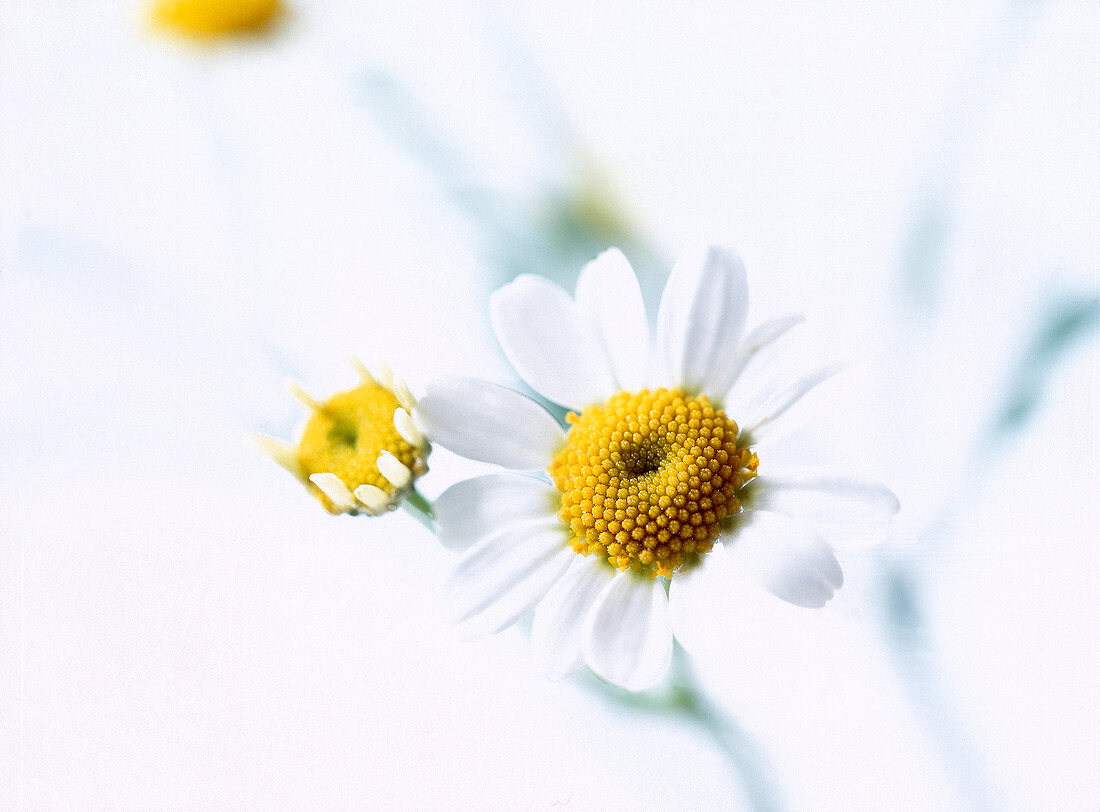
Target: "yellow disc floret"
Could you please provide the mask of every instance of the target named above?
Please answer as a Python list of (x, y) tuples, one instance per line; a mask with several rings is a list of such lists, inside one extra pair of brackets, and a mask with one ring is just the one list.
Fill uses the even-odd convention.
[[(337, 394), (316, 408), (306, 426), (297, 450), (297, 462), (304, 480), (312, 474), (330, 473), (336, 476), (353, 492), (361, 485), (373, 485), (391, 496), (396, 488), (379, 470), (377, 461), (382, 452), (389, 452), (416, 477), (427, 471), (425, 449), (409, 443), (395, 428), (394, 415), (401, 403), (390, 389), (372, 381), (346, 392)], [(315, 485), (308, 486), (331, 513), (343, 512)]]
[(750, 449), (737, 446), (738, 426), (702, 395), (690, 396), (679, 390), (659, 389), (613, 395), (607, 402), (567, 416), (570, 427), (566, 445), (555, 457), (548, 472), (561, 494), (560, 516), (574, 532), (573, 547), (579, 553), (601, 556), (620, 569), (634, 569), (648, 574), (669, 576), (690, 557), (710, 551), (725, 519), (741, 510), (736, 492), (757, 474), (758, 459)]
[(282, 3), (278, 0), (157, 0), (153, 7), (153, 18), (159, 24), (187, 36), (204, 38), (227, 34), (256, 33), (268, 27), (282, 12)]

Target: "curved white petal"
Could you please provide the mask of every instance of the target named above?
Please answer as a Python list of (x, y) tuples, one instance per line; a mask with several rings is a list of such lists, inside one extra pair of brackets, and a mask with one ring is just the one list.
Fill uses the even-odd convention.
[(803, 469), (762, 476), (755, 480), (745, 489), (743, 502), (748, 509), (768, 511), (809, 523), (839, 549), (865, 549), (883, 540), (890, 518), (900, 510), (900, 503), (894, 493), (879, 482), (838, 475), (828, 470)]
[(446, 590), (454, 612), (455, 621), (464, 632), (471, 636), (499, 631), (511, 625), (534, 607), (569, 566), (576, 554), (568, 546), (568, 528), (556, 520), (544, 520), (509, 526), (496, 534), (482, 539), (460, 558), (448, 581)]
[(748, 292), (744, 266), (738, 254), (731, 249), (713, 246), (704, 250), (690, 253), (676, 264), (666, 285), (659, 308), (655, 351), (657, 363), (663, 370), (664, 379), (659, 383), (705, 392), (718, 396), (726, 392), (737, 360), (737, 352), (747, 312)]
[(404, 407), (400, 407), (395, 410), (394, 417), (394, 426), (399, 435), (411, 445), (420, 449), (427, 449), (429, 445), (423, 434), (416, 425), (410, 413)]
[(585, 620), (601, 591), (614, 576), (616, 572), (606, 561), (590, 555), (576, 555), (568, 570), (553, 586), (536, 608), (531, 633), (536, 662), (547, 675), (554, 679), (564, 678), (584, 665), (582, 642)]
[(379, 515), (391, 508), (391, 496), (375, 485), (363, 484), (355, 488), (354, 493), (355, 498), (362, 504), (367, 512), (373, 515)]
[(412, 471), (399, 460), (390, 451), (383, 451), (376, 461), (376, 465), (381, 475), (387, 479), (397, 490), (406, 489), (413, 479)]
[(648, 329), (642, 293), (636, 276), (627, 259), (616, 247), (602, 253), (581, 271), (576, 287), (576, 304), (581, 318), (587, 320), (602, 343), (614, 380), (615, 390), (636, 391), (642, 388), (648, 359)]
[(297, 448), (275, 438), (257, 434), (253, 436), (254, 445), (263, 453), (300, 481), (305, 479), (298, 458)]
[(601, 591), (585, 622), (582, 647), (586, 662), (596, 675), (633, 692), (654, 686), (664, 677), (670, 664), (672, 651), (672, 634), (668, 622), (668, 601), (661, 580), (638, 575), (628, 570), (619, 574)]
[(801, 314), (789, 314), (766, 322), (751, 330), (742, 340), (737, 352), (737, 358), (729, 377), (728, 383), (723, 391), (728, 393), (737, 381), (747, 365), (764, 350), (794, 327), (804, 321), (805, 317)]
[(519, 375), (537, 392), (554, 402), (578, 411), (590, 404), (604, 399), (617, 390), (607, 356), (596, 333), (587, 319), (581, 317), (573, 301), (561, 287), (539, 276), (523, 275), (493, 293), (490, 300), (490, 314), (494, 331), (506, 356)]
[(314, 473), (308, 478), (333, 504), (336, 508), (344, 512), (355, 512), (358, 508), (358, 504), (352, 492), (342, 480), (333, 473)]
[(776, 439), (782, 433), (783, 423), (780, 419), (805, 396), (817, 386), (841, 371), (842, 367), (838, 365), (830, 365), (808, 374), (788, 385), (773, 392), (761, 400), (756, 407), (749, 409), (747, 414), (743, 414), (740, 422), (742, 433), (747, 435), (753, 445)]
[(720, 613), (732, 593), (736, 592), (740, 585), (737, 572), (731, 565), (730, 556), (722, 544), (718, 543), (694, 568), (678, 571), (672, 577), (668, 596), (670, 626), (677, 640), (690, 652), (696, 649), (701, 635), (713, 627), (715, 615)]
[(829, 545), (792, 521), (766, 511), (755, 511), (746, 515), (746, 521), (726, 538), (737, 565), (745, 569), (765, 588), (784, 601), (807, 608), (822, 608), (843, 584), (843, 573)]
[(560, 494), (552, 485), (541, 480), (518, 474), (502, 473), (481, 476), (459, 482), (451, 486), (439, 496), (434, 505), (438, 528), (438, 539), (443, 546), (454, 551), (460, 551), (470, 547), (476, 541), (517, 523), (539, 519), (550, 520), (555, 518), (560, 502)]
[(528, 470), (546, 468), (564, 440), (564, 433), (555, 419), (534, 401), (514, 391), (476, 378), (453, 376), (432, 381), (416, 409), (416, 417), (433, 441), (467, 458), (501, 465), (511, 469)]

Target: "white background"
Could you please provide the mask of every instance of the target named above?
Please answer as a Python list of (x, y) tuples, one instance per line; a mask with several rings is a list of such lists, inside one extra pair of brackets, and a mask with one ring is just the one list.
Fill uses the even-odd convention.
[[(791, 809), (955, 809), (975, 799), (1011, 809), (1095, 809), (1100, 801), (1100, 590), (1096, 331), (1054, 364), (1032, 423), (992, 458), (971, 454), (1043, 315), (1062, 293), (1096, 297), (1100, 211), (1099, 14), (1095, 4), (870, 4), (564, 3), (541, 7), (299, 1), (277, 37), (198, 48), (149, 34), (140, 4), (7, 1), (0, 10), (0, 806), (7, 808), (345, 808), (584, 809), (737, 808), (741, 789), (705, 736), (675, 719), (627, 712), (576, 682), (549, 683), (533, 668), (522, 628), (472, 643), (455, 638), (438, 595), (450, 562), (429, 535), (402, 513), (374, 520), (331, 518), (247, 444), (253, 430), (290, 438), (300, 413), (281, 386), (292, 375), (320, 396), (353, 383), (347, 354), (386, 359), (419, 389), (435, 375), (457, 370), (510, 380), (485, 327), (485, 296), (497, 275), (477, 221), (457, 209), (402, 117), (378, 101), (390, 94), (468, 156), (454, 176), (504, 193), (527, 223), (538, 224), (543, 190), (575, 184), (585, 155), (638, 230), (669, 257), (699, 239), (736, 243), (749, 265), (753, 321), (792, 310), (808, 313), (805, 347), (853, 363), (843, 384), (787, 454), (883, 478), (904, 504), (890, 549), (846, 562), (847, 587), (832, 607), (817, 614), (765, 607), (742, 629), (722, 631), (696, 665), (709, 692), (755, 736)], [(916, 708), (883, 643), (879, 564), (898, 555), (922, 572), (932, 640), (924, 656), (949, 698), (955, 730), (984, 761), (980, 790), (952, 778), (953, 738)], [(950, 221), (931, 310), (907, 302), (899, 267), (915, 218), (931, 199)], [(433, 496), (467, 469), (440, 450), (423, 488)], [(935, 529), (945, 503), (953, 521)]]

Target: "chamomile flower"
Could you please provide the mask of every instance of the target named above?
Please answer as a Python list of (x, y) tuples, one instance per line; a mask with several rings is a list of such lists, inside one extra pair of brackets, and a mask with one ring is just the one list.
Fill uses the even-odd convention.
[[(738, 390), (742, 372), (761, 351), (801, 320), (797, 317), (776, 318), (745, 334), (748, 282), (737, 253), (714, 246), (681, 260), (673, 270), (662, 295), (652, 350), (640, 289), (634, 272), (619, 250), (608, 250), (582, 270), (574, 297), (544, 278), (523, 275), (491, 297), (492, 325), (507, 356), (522, 378), (542, 396), (571, 410), (564, 427), (536, 402), (512, 390), (473, 378), (453, 377), (434, 382), (416, 410), (416, 418), (438, 443), (466, 457), (513, 469), (458, 482), (442, 494), (435, 506), (441, 542), (462, 554), (449, 583), (458, 621), (474, 634), (505, 629), (534, 608), (532, 638), (537, 659), (550, 676), (564, 676), (587, 664), (599, 677), (633, 691), (653, 686), (665, 677), (675, 638), (691, 642), (701, 628), (722, 623), (708, 607), (708, 594), (741, 587), (745, 574), (779, 598), (803, 607), (823, 607), (844, 579), (831, 542), (868, 540), (865, 529), (854, 537), (828, 533), (860, 518), (885, 520), (899, 508), (895, 496), (880, 484), (847, 478), (832, 471), (780, 473), (756, 449), (779, 429), (793, 404), (832, 372), (824, 369), (791, 378), (751, 399)], [(728, 403), (750, 404), (737, 415), (724, 411)]]
[(314, 399), (296, 384), (291, 384), (291, 393), (310, 411), (296, 447), (273, 438), (260, 436), (255, 439), (262, 450), (303, 483), (330, 513), (377, 515), (394, 509), (411, 490), (416, 479), (426, 472), (430, 445), (409, 415), (417, 404), (407, 386), (384, 365), (372, 375), (361, 363), (352, 359), (361, 379), (359, 387), (335, 395), (323, 402)]

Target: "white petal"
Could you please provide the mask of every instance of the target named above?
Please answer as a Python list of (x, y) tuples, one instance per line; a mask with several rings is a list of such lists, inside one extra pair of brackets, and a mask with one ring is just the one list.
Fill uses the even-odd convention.
[(405, 381), (395, 376), (392, 383), (392, 391), (403, 409), (410, 410), (416, 407), (416, 400)]
[(797, 524), (778, 515), (762, 511), (756, 511), (746, 516), (746, 521), (727, 538), (737, 565), (746, 569), (765, 588), (781, 599), (798, 606), (809, 608), (822, 608), (843, 584), (843, 573), (829, 545)]
[(394, 423), (395, 429), (402, 438), (412, 446), (422, 449), (427, 449), (429, 444), (426, 439), (413, 420), (409, 412), (404, 407), (400, 407), (395, 410), (394, 417)]
[(879, 482), (838, 475), (828, 470), (806, 470), (760, 476), (745, 489), (743, 502), (748, 509), (769, 511), (811, 524), (840, 549), (865, 549), (879, 542), (884, 537), (890, 518), (898, 512), (900, 504), (896, 496)]
[(674, 268), (663, 293), (658, 315), (656, 349), (656, 361), (663, 367), (664, 383), (719, 396), (727, 391), (737, 358), (737, 351), (747, 312), (748, 296), (745, 269), (739, 256), (731, 249), (713, 246), (701, 252), (694, 252), (681, 259)]
[(574, 302), (562, 288), (541, 277), (524, 274), (491, 295), (490, 312), (493, 328), (506, 356), (521, 377), (537, 392), (552, 401), (578, 411), (590, 404), (604, 399), (617, 390), (607, 356), (596, 333), (587, 319), (581, 317)]
[(730, 565), (730, 557), (720, 542), (693, 568), (676, 572), (672, 577), (669, 592), (669, 621), (675, 636), (688, 651), (695, 650), (701, 633), (714, 625), (714, 616), (726, 601), (729, 595), (739, 588), (736, 570)]
[(358, 486), (353, 492), (357, 500), (364, 505), (365, 509), (372, 515), (377, 515), (382, 513), (389, 509), (391, 505), (389, 495), (384, 491), (376, 486), (367, 484), (363, 484)]
[(375, 372), (373, 376), (380, 385), (387, 389), (393, 390), (394, 374), (392, 370), (386, 362), (378, 360), (375, 365)]
[(581, 271), (576, 288), (576, 304), (581, 318), (587, 319), (603, 345), (612, 373), (616, 390), (636, 391), (642, 388), (648, 359), (648, 329), (642, 293), (636, 276), (627, 259), (618, 249), (612, 248), (602, 253)]
[(638, 575), (628, 570), (619, 574), (602, 590), (586, 620), (582, 648), (586, 660), (593, 672), (605, 680), (631, 691), (637, 691), (654, 686), (664, 677), (670, 664), (672, 651), (672, 634), (668, 622), (668, 601), (661, 580)]
[(472, 635), (496, 632), (511, 625), (534, 607), (569, 566), (576, 554), (568, 546), (568, 528), (555, 519), (514, 525), (479, 541), (460, 558), (447, 584), (447, 590), (454, 610), (456, 622), (465, 633)]
[(318, 411), (323, 408), (323, 404), (307, 392), (301, 384), (296, 381), (291, 380), (286, 382), (287, 391), (302, 405), (311, 411)]
[(616, 572), (606, 561), (590, 555), (576, 555), (569, 569), (553, 586), (536, 608), (531, 633), (536, 662), (549, 678), (560, 679), (569, 675), (584, 665), (582, 642), (585, 620), (601, 591), (614, 576)]
[(470, 546), (477, 540), (497, 533), (508, 526), (534, 519), (554, 520), (560, 505), (560, 494), (552, 485), (541, 480), (517, 474), (490, 474), (458, 482), (443, 492), (433, 504), (438, 526), (438, 540), (448, 549), (460, 551)]
[(400, 461), (391, 452), (385, 451), (376, 459), (376, 465), (381, 475), (385, 477), (398, 490), (406, 488), (412, 481), (412, 471)]
[(253, 440), (256, 447), (263, 453), (299, 480), (305, 479), (298, 460), (298, 454), (296, 448), (280, 440), (263, 435), (254, 435)]
[(308, 478), (333, 504), (337, 508), (345, 512), (354, 512), (358, 510), (359, 505), (352, 492), (342, 480), (332, 473), (314, 473)]
[(543, 469), (548, 465), (564, 440), (564, 433), (555, 419), (534, 401), (509, 389), (474, 378), (454, 376), (436, 380), (429, 386), (427, 395), (420, 400), (416, 410), (416, 417), (433, 441), (465, 457), (521, 470)]
[(359, 375), (363, 384), (369, 385), (377, 383), (374, 377), (366, 366), (357, 356), (350, 356), (350, 360), (351, 364)]
[(733, 367), (726, 390), (732, 388), (747, 365), (765, 349), (795, 326), (804, 321), (804, 316), (800, 314), (790, 314), (764, 323), (756, 327), (745, 336), (738, 349), (736, 362)]
[(779, 419), (816, 387), (839, 372), (843, 368), (837, 365), (831, 365), (806, 375), (787, 386), (777, 390), (765, 398), (755, 407), (742, 414), (742, 418), (740, 423), (742, 432), (750, 438), (749, 442), (756, 444), (776, 439), (780, 434), (783, 427)]

